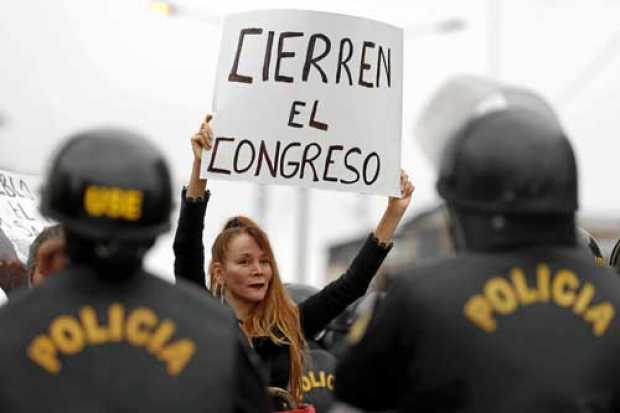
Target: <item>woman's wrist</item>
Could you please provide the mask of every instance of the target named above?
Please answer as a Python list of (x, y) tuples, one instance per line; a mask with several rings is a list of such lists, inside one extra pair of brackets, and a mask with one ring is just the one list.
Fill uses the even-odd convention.
[(380, 239), (375, 232), (371, 232), (371, 238), (373, 242), (381, 248), (387, 250), (391, 249), (394, 243), (392, 239), (384, 240)]
[(186, 197), (194, 199), (201, 197), (203, 197), (206, 190), (207, 180), (200, 178), (200, 158), (194, 158), (192, 169), (188, 186), (187, 185)]

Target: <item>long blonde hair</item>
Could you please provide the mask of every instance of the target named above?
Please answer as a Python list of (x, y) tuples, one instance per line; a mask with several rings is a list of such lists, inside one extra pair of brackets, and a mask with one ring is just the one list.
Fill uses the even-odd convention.
[(218, 288), (218, 283), (214, 274), (214, 262), (224, 263), (229, 246), (233, 238), (240, 234), (245, 233), (251, 236), (266, 255), (271, 265), (273, 275), (264, 299), (257, 305), (244, 324), (245, 332), (250, 336), (267, 336), (276, 344), (289, 346), (290, 361), (289, 366), (289, 391), (299, 403), (303, 397), (302, 382), (307, 344), (302, 332), (298, 307), (293, 302), (284, 288), (270, 243), (266, 234), (255, 222), (245, 216), (237, 216), (228, 220), (223, 229), (216, 238), (212, 246), (209, 270), (210, 285), (213, 292)]

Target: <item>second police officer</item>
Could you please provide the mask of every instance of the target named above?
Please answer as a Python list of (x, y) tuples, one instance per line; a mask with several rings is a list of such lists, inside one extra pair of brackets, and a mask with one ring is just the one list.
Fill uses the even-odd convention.
[(457, 256), (418, 267), (398, 276), (385, 300), (355, 324), (349, 338), (354, 344), (337, 368), (336, 397), (364, 409), (395, 409), (399, 411), (450, 412), (557, 412), (616, 411), (620, 394), (620, 327), (615, 313), (620, 309), (620, 279), (608, 269), (596, 265), (587, 251), (577, 245), (574, 222), (578, 199), (576, 162), (571, 146), (557, 120), (534, 98), (510, 100), (514, 90), (502, 89), (493, 96), (494, 103), (485, 102), (470, 112), (468, 121), (452, 131), (441, 158), (437, 189), (449, 207), (457, 252)]

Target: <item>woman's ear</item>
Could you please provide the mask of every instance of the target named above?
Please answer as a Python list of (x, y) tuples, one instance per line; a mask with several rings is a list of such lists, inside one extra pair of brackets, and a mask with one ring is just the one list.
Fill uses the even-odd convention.
[(219, 261), (218, 263), (217, 261), (212, 263), (212, 269), (214, 277), (214, 280), (216, 284), (224, 285), (223, 274), (223, 266)]

